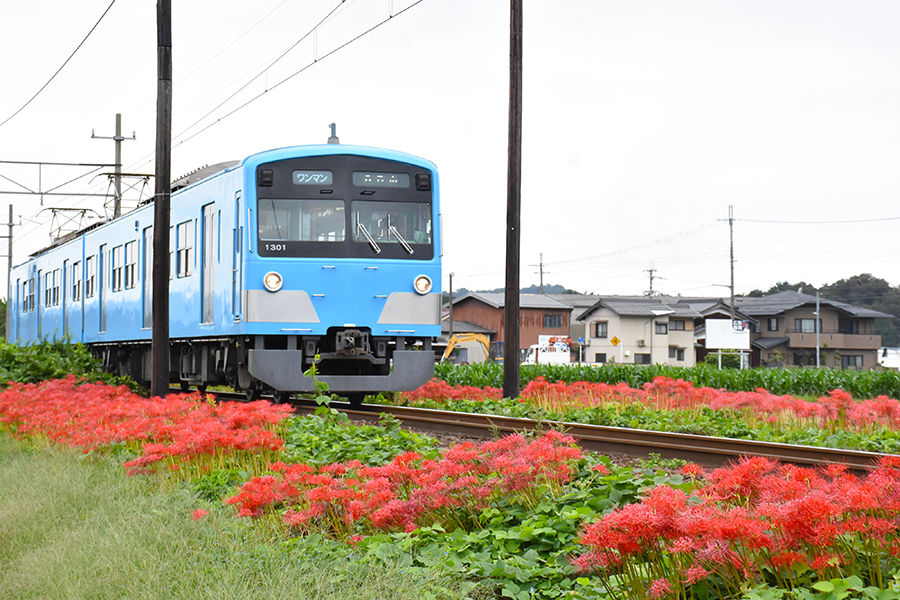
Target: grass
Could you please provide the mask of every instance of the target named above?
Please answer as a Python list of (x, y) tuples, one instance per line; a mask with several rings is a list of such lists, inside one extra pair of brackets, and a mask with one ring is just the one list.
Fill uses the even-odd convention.
[[(0, 597), (20, 600), (139, 599), (344, 599), (466, 598), (466, 585), (436, 571), (406, 569), (402, 566), (361, 562), (352, 558), (353, 548), (316, 537), (277, 541), (271, 528), (235, 519), (231, 507), (199, 504), (195, 496), (183, 489), (164, 494), (143, 477), (125, 477), (120, 463), (107, 457), (81, 456), (71, 451), (54, 448), (29, 449), (0, 431)], [(196, 521), (191, 513), (202, 506), (210, 513)]]

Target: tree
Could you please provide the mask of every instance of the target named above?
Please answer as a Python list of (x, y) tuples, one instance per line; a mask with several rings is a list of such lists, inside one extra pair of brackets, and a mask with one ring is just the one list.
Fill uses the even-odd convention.
[(882, 336), (882, 345), (887, 346), (897, 346), (900, 342), (900, 287), (895, 287), (885, 280), (875, 277), (870, 274), (865, 273), (840, 280), (832, 284), (823, 286), (821, 294), (830, 299), (890, 314), (893, 318), (876, 320), (876, 332)]
[(802, 281), (798, 283), (792, 283), (785, 281), (781, 281), (770, 287), (767, 291), (763, 291), (756, 289), (748, 293), (747, 296), (757, 298), (775, 294), (786, 291), (800, 291), (809, 294), (815, 294), (817, 288), (813, 285)]

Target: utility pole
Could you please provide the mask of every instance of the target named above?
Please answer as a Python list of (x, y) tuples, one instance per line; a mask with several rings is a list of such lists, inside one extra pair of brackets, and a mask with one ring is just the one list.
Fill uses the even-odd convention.
[(91, 139), (111, 139), (115, 141), (115, 169), (114, 182), (115, 196), (113, 218), (117, 218), (122, 215), (121, 208), (122, 200), (121, 181), (122, 173), (121, 142), (124, 140), (136, 140), (136, 132), (133, 132), (132, 138), (126, 138), (122, 136), (121, 127), (121, 114), (117, 113), (115, 124), (115, 136), (111, 137), (96, 136), (93, 129)]
[(172, 92), (172, 63), (171, 0), (157, 0), (158, 58), (158, 84), (156, 140), (153, 252), (152, 293), (151, 396), (164, 397), (168, 394), (170, 361), (169, 342), (169, 247), (170, 198), (171, 194), (171, 140)]
[(655, 278), (654, 274), (657, 270), (653, 267), (653, 263), (651, 262), (648, 269), (644, 270), (649, 274), (649, 291), (645, 294), (649, 297), (654, 296), (653, 283)]
[(732, 322), (735, 318), (734, 297), (734, 256), (733, 233), (733, 206), (729, 204), (729, 216), (728, 220), (729, 224), (730, 240), (730, 309)]
[(539, 268), (540, 294), (542, 295), (544, 294), (543, 279), (543, 255), (541, 252), (539, 255)]
[(544, 293), (544, 276), (545, 272), (543, 266), (543, 255), (541, 252), (539, 255), (539, 264), (530, 264), (527, 266), (535, 267), (539, 267), (539, 292), (542, 296)]
[(817, 289), (816, 294), (816, 311), (815, 313), (816, 317), (815, 321), (816, 341), (816, 365), (817, 369), (821, 367), (820, 360), (821, 353), (820, 350), (820, 299), (819, 292)]
[(522, 0), (510, 0), (510, 55), (508, 153), (508, 176), (505, 297), (504, 324), (504, 372), (503, 395), (507, 398), (516, 398), (519, 394), (519, 337), (520, 315), (519, 307), (520, 295), (519, 273), (520, 251), (521, 162), (522, 136), (522, 69), (523, 27)]
[(11, 331), (11, 321), (12, 309), (11, 305), (13, 297), (11, 283), (11, 272), (13, 253), (13, 204), (9, 205), (8, 233), (7, 237), (8, 241), (7, 268), (7, 293), (6, 316), (6, 340), (12, 342)]

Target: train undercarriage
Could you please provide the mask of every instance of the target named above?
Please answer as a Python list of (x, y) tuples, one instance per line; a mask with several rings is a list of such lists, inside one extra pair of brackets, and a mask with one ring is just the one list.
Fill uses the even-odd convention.
[[(263, 394), (273, 394), (276, 400), (285, 400), (293, 393), (311, 393), (316, 391), (315, 380), (305, 374), (316, 364), (316, 379), (328, 385), (328, 391), (348, 398), (358, 404), (369, 392), (413, 390), (428, 381), (434, 374), (434, 357), (431, 338), (405, 337), (376, 337), (364, 328), (329, 328), (325, 336), (288, 335), (261, 335), (208, 339), (174, 339), (170, 341), (170, 382), (186, 389), (193, 387), (204, 391), (209, 385), (224, 385), (245, 393), (250, 400)], [(147, 387), (151, 377), (151, 349), (149, 341), (91, 345), (91, 351), (101, 360), (106, 371), (119, 375), (127, 375)]]

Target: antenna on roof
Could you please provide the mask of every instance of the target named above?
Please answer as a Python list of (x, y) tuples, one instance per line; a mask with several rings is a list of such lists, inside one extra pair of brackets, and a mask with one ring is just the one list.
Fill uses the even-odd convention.
[(327, 144), (340, 144), (339, 139), (336, 135), (336, 123), (330, 124), (331, 131), (331, 135), (328, 139)]

